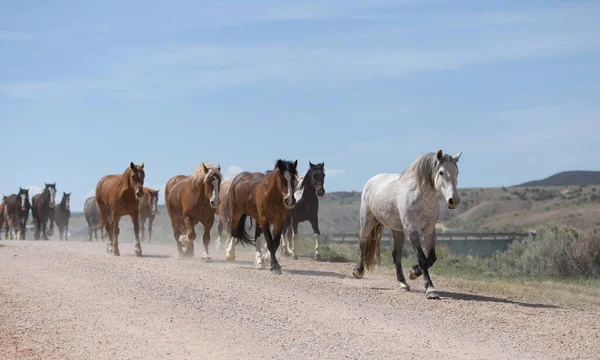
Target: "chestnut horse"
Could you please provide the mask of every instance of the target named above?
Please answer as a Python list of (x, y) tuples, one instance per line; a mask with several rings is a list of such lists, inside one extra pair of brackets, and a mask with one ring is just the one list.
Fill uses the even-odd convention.
[(144, 187), (144, 196), (140, 199), (139, 206), (140, 223), (141, 235), (140, 240), (143, 242), (145, 239), (145, 223), (147, 218), (149, 220), (148, 229), (148, 233), (149, 237), (148, 242), (151, 242), (152, 238), (152, 225), (155, 217), (157, 213), (157, 204), (159, 196), (159, 190), (151, 189), (153, 188)]
[[(7, 197), (3, 195), (2, 197), (2, 201), (0, 204), (0, 240), (1, 238), (1, 231), (5, 221), (5, 213), (4, 215), (5, 209), (4, 211), (5, 208)], [(8, 236), (8, 226), (7, 224), (6, 231), (6, 239)]]
[[(179, 175), (172, 177), (165, 186), (165, 200), (167, 211), (171, 220), (174, 236), (177, 246), (179, 256), (194, 257), (195, 226), (199, 221), (204, 228), (203, 235), (204, 252), (201, 259), (208, 260), (212, 259), (209, 254), (210, 231), (214, 223), (216, 210), (219, 206), (219, 192), (222, 179), (221, 166), (203, 162), (194, 172), (191, 176)], [(187, 247), (184, 254), (182, 247)]]
[(97, 204), (95, 196), (89, 196), (84, 203), (84, 216), (88, 225), (88, 241), (92, 241), (92, 230), (94, 233), (95, 239), (98, 240), (97, 231), (100, 230), (101, 232), (101, 239), (104, 240), (103, 225), (101, 214), (100, 210)]
[[(294, 195), (297, 178), (297, 160), (293, 162), (278, 159), (273, 170), (264, 173), (256, 172), (242, 172), (233, 179), (228, 192), (230, 220), (230, 233), (232, 238), (227, 250), (226, 259), (232, 262), (235, 258), (235, 247), (238, 240), (245, 244), (255, 244), (256, 250), (255, 267), (264, 268), (263, 259), (260, 247), (260, 242), (251, 240), (246, 231), (245, 225), (247, 216), (253, 218), (256, 224), (256, 238), (263, 232), (271, 258), (271, 269), (273, 273), (281, 274), (281, 268), (275, 256), (280, 243), (284, 222), (288, 209), (294, 208), (296, 201)], [(274, 226), (272, 234), (270, 225)]]
[(53, 210), (55, 206), (56, 183), (45, 183), (45, 187), (42, 193), (34, 195), (32, 198), (32, 217), (35, 225), (34, 238), (36, 240), (40, 240), (40, 236), (44, 240), (49, 240), (48, 236), (52, 234), (48, 232), (47, 225), (48, 227), (48, 220), (52, 224), (54, 220), (53, 217)]
[(135, 254), (139, 257), (143, 256), (139, 238), (139, 201), (144, 193), (144, 180), (145, 176), (144, 163), (136, 166), (132, 161), (129, 167), (121, 174), (104, 175), (97, 184), (96, 191), (96, 201), (100, 210), (104, 226), (108, 234), (109, 238), (107, 242), (107, 253), (112, 254), (116, 256), (120, 256), (118, 237), (120, 232), (119, 223), (121, 217), (127, 215), (131, 216), (135, 237)]

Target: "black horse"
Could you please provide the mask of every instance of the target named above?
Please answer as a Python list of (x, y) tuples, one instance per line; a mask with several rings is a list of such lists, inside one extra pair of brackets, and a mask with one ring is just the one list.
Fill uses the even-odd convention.
[(68, 231), (69, 219), (71, 215), (70, 208), (70, 199), (71, 193), (67, 193), (63, 192), (63, 196), (59, 205), (55, 210), (54, 219), (59, 230), (60, 236), (60, 240), (68, 240), (69, 231)]
[(5, 220), (8, 232), (9, 238), (13, 240), (13, 230), (15, 233), (16, 239), (25, 240), (26, 236), (26, 225), (31, 207), (29, 200), (29, 190), (20, 188), (18, 194), (12, 194), (7, 197), (5, 208)]
[(303, 178), (298, 183), (298, 189), (296, 193), (297, 204), (293, 209), (288, 210), (284, 225), (284, 242), (282, 248), (284, 256), (291, 256), (295, 259), (299, 258), (295, 252), (295, 245), (298, 233), (298, 225), (300, 222), (309, 221), (313, 230), (315, 241), (315, 259), (319, 260), (321, 258), (320, 251), (320, 231), (318, 225), (318, 215), (319, 201), (318, 197), (325, 196), (325, 191), (324, 187), (325, 175), (324, 162), (316, 165), (309, 162), (309, 169)]
[(52, 223), (53, 221), (52, 215), (55, 204), (56, 187), (56, 183), (50, 184), (46, 183), (43, 192), (32, 197), (32, 216), (35, 227), (34, 238), (36, 240), (40, 240), (40, 236), (44, 240), (49, 240), (48, 236), (50, 235), (47, 230), (48, 222)]

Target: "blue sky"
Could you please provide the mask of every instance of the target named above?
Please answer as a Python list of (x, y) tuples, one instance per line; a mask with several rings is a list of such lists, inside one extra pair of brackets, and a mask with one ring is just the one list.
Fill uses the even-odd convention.
[(7, 195), (27, 186), (35, 193), (46, 182), (56, 182), (59, 189), (72, 192), (72, 208), (79, 211), (102, 175), (122, 172), (130, 162), (146, 162), (146, 185), (162, 189), (171, 176), (190, 173), (202, 160), (220, 164), (228, 177), (241, 170), (262, 171), (271, 168), (277, 158), (298, 159), (302, 173), (310, 162), (326, 162), (326, 191), (360, 190), (367, 179), (380, 172), (400, 172), (419, 154), (440, 149), (452, 154), (461, 151), (459, 187), (480, 187), (510, 185), (572, 169), (598, 170), (600, 117), (600, 6), (599, 2), (515, 1), (344, 1), (340, 0), (233, 2), (173, 1), (103, 1), (22, 1), (0, 3), (0, 115), (3, 153), (0, 192)]

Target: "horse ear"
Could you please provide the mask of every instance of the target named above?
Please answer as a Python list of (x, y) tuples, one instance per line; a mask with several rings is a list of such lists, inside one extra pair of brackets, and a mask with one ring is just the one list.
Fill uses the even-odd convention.
[(140, 166), (141, 169), (144, 169), (144, 162), (142, 162)]
[(133, 170), (135, 170), (135, 166), (133, 162), (130, 163), (130, 168)]
[(56, 187), (56, 183), (53, 183), (53, 187)]
[(298, 160), (295, 160), (293, 164), (293, 168), (296, 169), (297, 167)]
[(208, 172), (208, 169), (204, 162), (202, 162), (202, 168), (204, 172)]
[(220, 172), (221, 171), (221, 167), (219, 163), (217, 166), (217, 168)]
[(46, 188), (47, 187), (50, 185), (46, 183), (44, 183)]
[(461, 157), (462, 153), (462, 151), (457, 154), (453, 156), (454, 161), (458, 162), (460, 157)]
[(320, 167), (324, 167), (325, 165), (325, 164), (323, 161), (320, 165), (322, 166)]
[(443, 153), (442, 149), (441, 149), (437, 151), (437, 160), (440, 161), (441, 161), (443, 157)]
[(313, 168), (314, 166), (315, 165), (311, 163), (313, 162), (309, 161), (309, 164), (310, 168)]

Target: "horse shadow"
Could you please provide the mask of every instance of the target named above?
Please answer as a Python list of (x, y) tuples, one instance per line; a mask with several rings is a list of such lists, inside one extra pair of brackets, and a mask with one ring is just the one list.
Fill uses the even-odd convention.
[(335, 272), (325, 271), (303, 270), (297, 270), (285, 269), (284, 272), (287, 273), (294, 275), (312, 276), (327, 277), (332, 277), (341, 279), (346, 278), (346, 275), (340, 274)]
[[(152, 254), (145, 254), (144, 253), (143, 258), (158, 259), (163, 259), (172, 258), (174, 257), (170, 255)], [(135, 256), (134, 254), (133, 256)]]
[(460, 293), (451, 292), (447, 291), (438, 291), (440, 297), (444, 298), (444, 297), (455, 300), (467, 301), (486, 302), (512, 304), (524, 307), (533, 308), (539, 308), (556, 309), (560, 307), (547, 304), (531, 303), (516, 301), (495, 297), (480, 295)]

